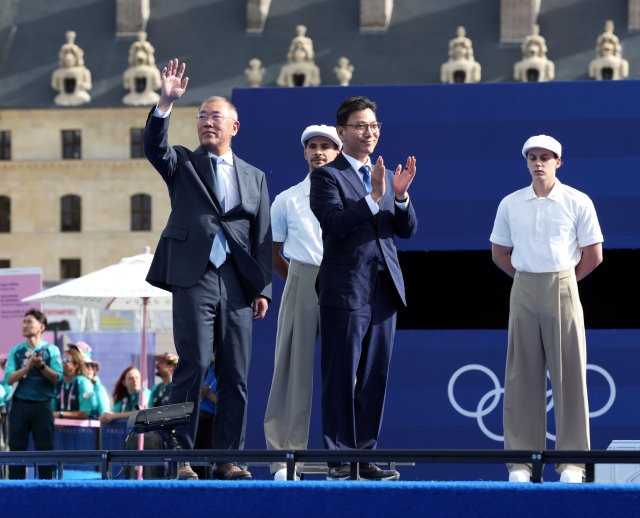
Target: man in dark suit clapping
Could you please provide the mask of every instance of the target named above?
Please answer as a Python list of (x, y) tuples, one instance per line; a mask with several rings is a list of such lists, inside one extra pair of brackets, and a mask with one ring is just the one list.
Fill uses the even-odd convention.
[[(229, 100), (219, 97), (210, 97), (203, 102), (196, 116), (200, 147), (193, 152), (181, 146), (169, 146), (167, 137), (171, 107), (184, 93), (189, 79), (184, 76), (185, 64), (179, 67), (177, 58), (162, 70), (162, 93), (159, 103), (150, 113), (143, 137), (145, 154), (167, 184), (171, 200), (172, 211), (159, 243), (147, 279), (150, 284), (171, 291), (173, 295), (174, 340), (180, 360), (174, 374), (170, 404), (192, 401), (195, 407), (190, 426), (178, 429), (176, 434), (182, 448), (193, 449), (198, 419), (200, 394), (205, 376), (215, 351), (215, 373), (218, 381), (216, 414), (213, 424), (213, 449), (242, 449), (244, 445), (247, 401), (247, 377), (251, 352), (252, 320), (264, 319), (271, 296), (272, 282), (272, 243), (269, 201), (265, 174), (241, 160), (230, 150), (231, 138), (237, 134), (240, 126), (236, 108)], [(216, 478), (229, 480), (251, 478), (251, 474), (232, 463), (219, 463), (215, 472)], [(180, 463), (180, 478), (198, 478), (188, 463)]]
[[(377, 105), (364, 97), (352, 97), (341, 103), (337, 113), (337, 132), (343, 143), (343, 152), (332, 162), (315, 170), (311, 178), (310, 205), (321, 226), (324, 252), (319, 272), (319, 297), (321, 326), (322, 424), (325, 447), (329, 449), (372, 449), (376, 447), (383, 412), (389, 365), (396, 325), (397, 298), (406, 304), (403, 276), (398, 262), (394, 235), (407, 239), (417, 231), (417, 218), (407, 192), (416, 172), (415, 157), (409, 157), (404, 170), (400, 164), (395, 171), (385, 170), (383, 159), (379, 157), (373, 169), (369, 156), (374, 150), (381, 132), (381, 125), (376, 118)], [(394, 470), (382, 470), (374, 464), (360, 465), (360, 477), (371, 480), (398, 480), (400, 474)], [(349, 464), (329, 463), (328, 481), (349, 478)]]

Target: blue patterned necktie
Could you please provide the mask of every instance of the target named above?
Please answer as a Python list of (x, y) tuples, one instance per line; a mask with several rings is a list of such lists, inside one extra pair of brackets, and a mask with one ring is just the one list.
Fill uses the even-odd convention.
[[(209, 257), (210, 261), (218, 268), (226, 261), (226, 247), (227, 241), (222, 226), (220, 226), (213, 243)], [(214, 174), (216, 178), (217, 187), (218, 191), (218, 195), (223, 213), (225, 212), (225, 199), (226, 193), (224, 180), (219, 172), (219, 164), (223, 163), (223, 159), (219, 157), (211, 157)]]
[(359, 170), (363, 175), (363, 179), (365, 188), (368, 194), (372, 193), (371, 174), (371, 167), (368, 165), (363, 165)]

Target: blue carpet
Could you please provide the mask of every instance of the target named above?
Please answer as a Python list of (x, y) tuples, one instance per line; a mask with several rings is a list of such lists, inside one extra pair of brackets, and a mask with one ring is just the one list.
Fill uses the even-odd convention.
[(22, 516), (28, 508), (28, 516), (46, 516), (50, 518), (97, 518), (118, 516), (171, 517), (190, 517), (211, 514), (215, 516), (265, 516), (307, 518), (325, 518), (336, 514), (340, 516), (379, 516), (383, 513), (395, 517), (536, 517), (546, 516), (571, 517), (639, 516), (640, 512), (640, 487), (628, 484), (565, 485), (548, 483), (515, 485), (497, 482), (400, 482), (392, 483), (308, 482), (297, 483), (254, 481), (232, 483), (203, 481), (199, 482), (147, 481), (0, 481), (0, 508), (3, 516)]

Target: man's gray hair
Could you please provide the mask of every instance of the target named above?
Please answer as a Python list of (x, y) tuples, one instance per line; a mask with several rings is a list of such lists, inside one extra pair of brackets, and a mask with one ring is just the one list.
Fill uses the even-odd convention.
[(202, 110), (202, 107), (206, 104), (212, 102), (220, 101), (226, 103), (229, 110), (236, 120), (238, 120), (238, 112), (236, 107), (231, 101), (224, 97), (220, 96), (210, 96), (203, 100), (200, 106), (199, 110)]

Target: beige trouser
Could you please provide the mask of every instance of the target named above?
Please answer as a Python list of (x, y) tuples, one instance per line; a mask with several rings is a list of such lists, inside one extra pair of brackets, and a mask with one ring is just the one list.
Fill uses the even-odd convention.
[[(511, 292), (507, 360), (506, 367), (503, 418), (506, 450), (546, 450), (547, 367), (549, 372), (552, 390), (556, 423), (556, 450), (590, 450), (589, 416), (586, 380), (586, 344), (583, 315), (574, 268), (558, 272), (536, 273), (517, 271)], [(556, 471), (560, 474), (565, 468), (584, 473), (584, 465), (556, 464)], [(507, 464), (509, 471), (532, 468), (530, 464)]]
[[(296, 450), (307, 449), (312, 399), (313, 371), (316, 341), (319, 333), (320, 312), (315, 287), (319, 266), (291, 260), (279, 313), (276, 343), (274, 373), (264, 423), (266, 443), (269, 450), (279, 449)], [(272, 475), (278, 470), (286, 467), (286, 462), (271, 463)]]

